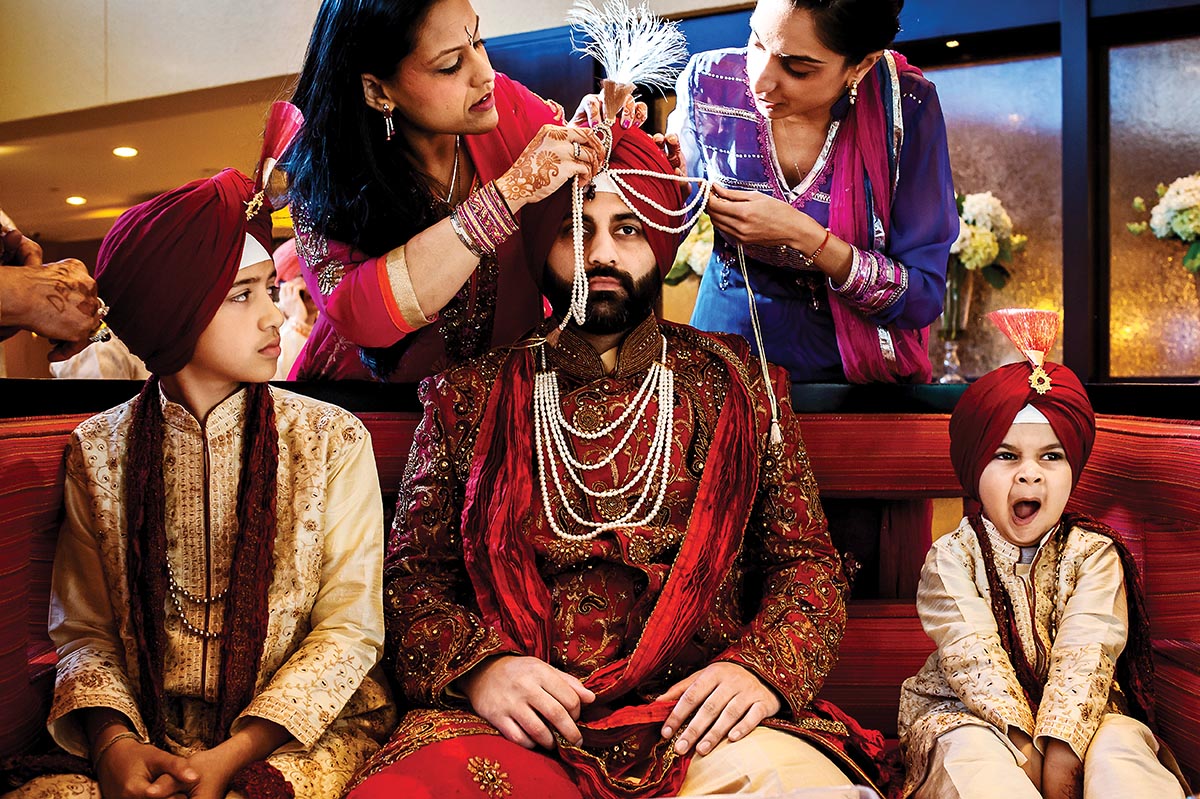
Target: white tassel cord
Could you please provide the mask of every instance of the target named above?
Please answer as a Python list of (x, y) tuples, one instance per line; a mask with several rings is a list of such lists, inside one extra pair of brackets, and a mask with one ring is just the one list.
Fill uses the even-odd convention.
[(738, 244), (736, 248), (739, 266), (743, 277), (747, 293), (750, 318), (763, 377), (768, 396), (771, 411), (770, 434), (769, 440), (772, 445), (781, 444), (783, 439), (778, 414), (778, 403), (767, 366), (767, 361), (758, 314), (756, 300), (749, 279), (742, 245)]

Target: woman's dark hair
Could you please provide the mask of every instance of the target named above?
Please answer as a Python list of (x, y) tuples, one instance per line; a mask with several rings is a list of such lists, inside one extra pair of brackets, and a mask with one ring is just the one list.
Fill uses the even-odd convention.
[(813, 17), (818, 36), (824, 45), (845, 58), (848, 64), (857, 64), (869, 54), (889, 47), (900, 29), (899, 16), (905, 0), (791, 0), (794, 8), (810, 12)]
[(304, 127), (280, 163), (289, 176), (289, 193), (296, 211), (311, 224), (315, 233), (353, 245), (369, 255), (379, 255), (397, 246), (432, 223), (433, 195), (410, 161), (403, 135), (386, 142), (382, 115), (365, 104), (361, 76), (364, 72), (386, 80), (394, 75), (401, 60), (415, 48), (418, 30), (435, 0), (325, 0), (320, 7), (292, 101), (304, 115)]

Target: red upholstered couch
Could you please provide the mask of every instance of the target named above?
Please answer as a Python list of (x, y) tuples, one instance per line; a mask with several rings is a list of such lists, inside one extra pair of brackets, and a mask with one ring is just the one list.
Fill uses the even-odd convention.
[[(1072, 504), (1126, 532), (1144, 574), (1152, 618), (1158, 680), (1158, 724), (1193, 782), (1200, 773), (1200, 589), (1194, 576), (1200, 556), (1200, 421), (1200, 386), (1099, 386), (1089, 388), (1101, 417), (1096, 448)], [(0, 758), (41, 744), (53, 675), (54, 655), (45, 632), (49, 576), (61, 511), (62, 455), (69, 432), (89, 414), (131, 396), (137, 386), (7, 381), (11, 385), (0, 398), (0, 709)], [(794, 391), (794, 402), (804, 419), (803, 432), (823, 497), (930, 498), (961, 496), (948, 459), (947, 415), (960, 391), (949, 387), (803, 387)], [(894, 737), (899, 683), (917, 670), (933, 647), (921, 630), (911, 599), (853, 601), (840, 659), (823, 693), (867, 724)], [(418, 415), (412, 386), (300, 387), (356, 411), (372, 432), (385, 504), (393, 503)]]

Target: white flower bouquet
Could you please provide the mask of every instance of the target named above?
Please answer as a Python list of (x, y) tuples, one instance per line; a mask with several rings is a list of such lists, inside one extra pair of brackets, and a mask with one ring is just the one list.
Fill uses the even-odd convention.
[[(1193, 273), (1200, 273), (1200, 171), (1177, 179), (1169, 185), (1159, 184), (1157, 188), (1158, 201), (1151, 211), (1149, 220), (1127, 224), (1128, 231), (1139, 235), (1149, 229), (1159, 239), (1176, 238), (1190, 245), (1183, 259), (1183, 266)], [(1134, 210), (1143, 214), (1146, 210), (1146, 203), (1142, 197), (1135, 197), (1133, 203)]]
[(666, 285), (675, 285), (683, 281), (692, 273), (703, 276), (712, 255), (714, 231), (711, 220), (707, 214), (701, 213), (697, 219), (696, 223), (678, 248), (675, 260), (665, 279)]
[(1011, 277), (1007, 263), (1026, 245), (1027, 237), (1014, 232), (1012, 220), (1000, 201), (990, 192), (956, 195), (960, 225), (959, 236), (951, 246), (947, 274), (946, 300), (943, 314), (942, 337), (948, 340), (957, 340), (964, 330), (967, 321), (974, 274), (980, 274), (993, 288), (1002, 289)]
[(956, 196), (960, 219), (960, 232), (950, 251), (964, 269), (980, 272), (992, 287), (1003, 288), (1011, 275), (1003, 262), (1010, 262), (1013, 255), (1021, 250), (1027, 242), (1027, 237), (1014, 232), (1011, 218), (1000, 201), (990, 192)]

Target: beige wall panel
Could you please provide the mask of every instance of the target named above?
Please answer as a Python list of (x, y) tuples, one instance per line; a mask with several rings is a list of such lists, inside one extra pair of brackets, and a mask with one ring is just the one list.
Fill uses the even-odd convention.
[(300, 66), (318, 4), (317, 0), (208, 0), (204, 2), (129, 0), (108, 0), (109, 53), (109, 101), (113, 103), (250, 81), (296, 72)]
[(0, 50), (0, 122), (36, 117), (105, 103), (105, 0), (0, 0), (0, 23), (5, 29), (4, 41)]
[[(209, 0), (199, 3), (176, 0), (0, 0), (0, 20), (20, 20), (21, 36), (9, 36), (0, 52), (0, 74), (5, 75), (0, 95), (0, 123), (292, 74), (299, 70), (320, 0)], [(496, 37), (562, 26), (572, 0), (476, 0), (486, 37)], [(680, 15), (731, 6), (720, 0), (655, 0), (650, 7), (660, 14)]]

